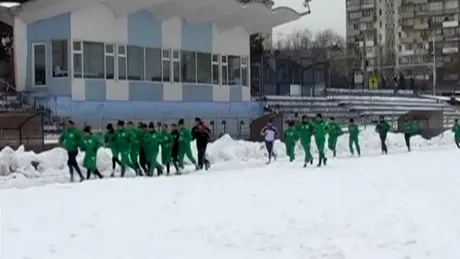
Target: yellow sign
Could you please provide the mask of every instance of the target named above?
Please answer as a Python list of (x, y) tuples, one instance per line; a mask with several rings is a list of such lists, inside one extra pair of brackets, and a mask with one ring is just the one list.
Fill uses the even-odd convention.
[(379, 80), (378, 76), (374, 75), (371, 75), (369, 78), (369, 89), (378, 89), (379, 87)]

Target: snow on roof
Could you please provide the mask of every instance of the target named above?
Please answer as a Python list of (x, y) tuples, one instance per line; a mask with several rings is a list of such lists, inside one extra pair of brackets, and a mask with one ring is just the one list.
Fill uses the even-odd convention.
[(110, 8), (116, 17), (124, 17), (132, 13), (142, 10), (150, 10), (154, 16), (160, 20), (164, 20), (174, 16), (179, 16), (185, 19), (192, 24), (197, 24), (212, 21), (216, 23), (220, 29), (228, 29), (239, 26), (245, 28), (249, 33), (262, 32), (267, 31), (276, 26), (281, 25), (296, 20), (309, 13), (307, 10), (303, 12), (299, 12), (289, 7), (281, 6), (273, 9), (261, 2), (252, 2), (243, 4), (236, 0), (189, 0), (185, 1), (173, 0), (92, 0), (33, 0), (22, 5), (16, 9), (16, 15), (25, 22), (29, 23), (55, 16), (64, 13), (92, 7), (97, 4), (102, 4)]

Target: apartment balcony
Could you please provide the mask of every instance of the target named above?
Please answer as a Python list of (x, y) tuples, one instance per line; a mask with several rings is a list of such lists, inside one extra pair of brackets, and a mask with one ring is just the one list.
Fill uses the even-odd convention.
[(375, 4), (373, 3), (364, 3), (361, 5), (361, 9), (373, 9), (375, 8)]
[(455, 35), (444, 36), (442, 40), (437, 40), (435, 41), (439, 42), (443, 40), (447, 42), (453, 42), (460, 41), (460, 35), (457, 34)]
[(407, 11), (400, 13), (400, 17), (403, 18), (413, 18), (415, 17), (415, 13), (412, 9), (411, 11)]
[(429, 29), (429, 24), (427, 23), (423, 23), (421, 24), (417, 24), (413, 25), (413, 28), (416, 30), (424, 30)]
[(458, 8), (452, 8), (450, 9), (444, 9), (443, 12), (444, 15), (453, 14), (458, 14), (460, 11), (460, 9)]
[(432, 22), (429, 24), (429, 28), (432, 29), (444, 28), (443, 27), (443, 23), (441, 22)]
[(368, 59), (377, 57), (377, 52), (374, 48), (371, 52), (366, 52), (366, 58)]
[[(373, 40), (367, 40), (365, 43), (366, 46), (369, 47), (373, 47), (375, 44)], [(362, 41), (359, 42), (359, 47), (363, 47), (364, 46), (364, 42)]]
[(400, 40), (401, 43), (408, 44), (413, 43), (415, 42), (415, 38), (411, 36), (412, 37), (402, 37)]
[(444, 13), (445, 15), (444, 10), (440, 9), (442, 10), (428, 10), (428, 14), (431, 16), (444, 15)]
[(445, 28), (451, 28), (458, 27), (459, 25), (459, 21), (445, 21), (444, 23), (443, 21), (442, 27)]
[(413, 50), (402, 50), (400, 53), (401, 56), (410, 56), (414, 55), (415, 51)]
[(373, 16), (365, 16), (360, 18), (360, 22), (371, 22), (375, 21), (375, 18), (377, 17)]
[(346, 8), (347, 11), (356, 11), (361, 9), (361, 5), (359, 4), (355, 4), (351, 5), (347, 5)]
[(430, 16), (432, 16), (432, 14), (429, 10), (425, 9), (421, 9), (423, 10), (416, 10), (414, 11), (417, 17)]
[(354, 17), (348, 16), (347, 20), (350, 21), (355, 22), (353, 23), (359, 22), (359, 21), (361, 17)]
[(429, 50), (425, 49), (415, 49), (414, 51), (414, 55), (427, 55), (429, 54)]
[(443, 41), (445, 37), (442, 35), (436, 35), (435, 37), (434, 35), (434, 40), (435, 42), (439, 42)]
[(447, 54), (458, 53), (459, 49), (458, 47), (444, 47), (442, 50), (443, 54)]
[(402, 24), (401, 27), (403, 31), (413, 30), (414, 29), (414, 25), (412, 24)]
[(350, 29), (352, 30), (347, 30), (347, 36), (359, 36), (361, 34), (360, 30)]

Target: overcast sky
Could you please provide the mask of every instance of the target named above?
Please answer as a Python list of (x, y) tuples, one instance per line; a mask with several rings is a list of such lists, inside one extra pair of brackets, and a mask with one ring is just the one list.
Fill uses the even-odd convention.
[[(346, 26), (345, 23), (345, 0), (312, 0), (310, 4), (311, 14), (304, 17), (299, 20), (274, 28), (274, 37), (278, 37), (277, 35), (287, 32), (290, 32), (297, 29), (308, 28), (314, 32), (330, 28), (338, 32), (342, 35), (345, 35)], [(302, 10), (302, 6), (303, 0), (274, 0), (276, 6), (288, 6), (298, 11)]]

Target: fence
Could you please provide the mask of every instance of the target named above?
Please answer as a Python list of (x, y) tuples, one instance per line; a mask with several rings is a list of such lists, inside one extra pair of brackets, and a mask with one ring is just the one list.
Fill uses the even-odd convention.
[(305, 57), (294, 57), (278, 55), (268, 55), (260, 57), (260, 60), (251, 63), (251, 91), (253, 95), (263, 96), (264, 95), (281, 95), (304, 96), (313, 96), (324, 95), (324, 91), (318, 92), (318, 88), (323, 88), (327, 85), (330, 85), (331, 78), (330, 67), (330, 63), (317, 60)]
[[(248, 139), (250, 134), (250, 127), (251, 121), (255, 118), (251, 117), (200, 117), (204, 123), (210, 126), (212, 130), (212, 139), (215, 139), (224, 134), (229, 134), (232, 138), (243, 139)], [(106, 126), (109, 122), (115, 126), (119, 118), (112, 118), (104, 117), (102, 118), (79, 120), (76, 118), (72, 118), (76, 123), (77, 127), (83, 127), (90, 124), (95, 132), (100, 132), (105, 131)], [(138, 117), (126, 118), (123, 120), (127, 121), (131, 121), (136, 124), (140, 122), (147, 123), (154, 122), (155, 126), (159, 124), (168, 124), (177, 123), (181, 117), (154, 116), (150, 118), (142, 118)], [(47, 135), (57, 135), (62, 132), (63, 128), (50, 127), (47, 131)], [(193, 127), (195, 124), (195, 117), (183, 117), (186, 127)], [(60, 125), (64, 125), (65, 117)]]
[(44, 117), (43, 113), (12, 112), (0, 113), (0, 148), (4, 148), (5, 146), (9, 146), (13, 148), (17, 148), (22, 145), (28, 150), (32, 150), (36, 152), (42, 151), (45, 149), (44, 136)]

